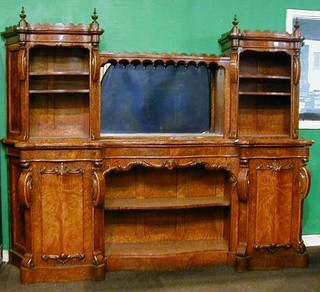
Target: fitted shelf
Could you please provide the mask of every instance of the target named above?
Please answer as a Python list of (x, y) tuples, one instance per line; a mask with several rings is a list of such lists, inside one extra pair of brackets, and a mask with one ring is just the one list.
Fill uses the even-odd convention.
[(239, 77), (241, 79), (251, 79), (255, 80), (260, 79), (274, 79), (285, 80), (289, 80), (291, 79), (290, 76), (276, 75), (271, 75), (253, 74), (240, 74)]
[(83, 76), (81, 75), (89, 76), (90, 73), (89, 72), (77, 71), (36, 71), (34, 72), (30, 72), (29, 76), (58, 76), (62, 75), (69, 76), (78, 75)]
[(30, 90), (29, 93), (32, 94), (54, 94), (71, 93), (89, 93), (89, 89), (46, 89), (40, 89), (38, 90)]
[(105, 210), (119, 210), (132, 209), (136, 210), (161, 209), (171, 209), (192, 208), (196, 208), (226, 206), (230, 205), (229, 199), (225, 197), (219, 196), (221, 197), (216, 196), (214, 197), (199, 197), (177, 198), (161, 198), (123, 199), (105, 199)]
[(240, 95), (249, 95), (266, 96), (289, 96), (291, 95), (290, 92), (258, 92), (254, 91), (252, 92), (248, 91), (244, 92), (240, 91), (239, 94)]

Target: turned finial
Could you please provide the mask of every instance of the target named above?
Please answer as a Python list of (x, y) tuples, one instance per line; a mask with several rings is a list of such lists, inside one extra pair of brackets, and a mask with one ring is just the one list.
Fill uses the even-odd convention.
[(294, 22), (294, 27), (293, 34), (295, 37), (299, 37), (301, 36), (300, 23), (298, 18), (296, 18)]
[(234, 15), (233, 23), (232, 21), (233, 26), (237, 26), (238, 24), (239, 23), (236, 15)]
[(18, 24), (19, 27), (22, 28), (26, 28), (28, 26), (28, 22), (26, 20), (26, 15), (23, 5), (22, 7), (19, 17), (20, 15), (20, 20)]
[(97, 12), (95, 7), (93, 13), (91, 17), (92, 18), (94, 23), (96, 23), (98, 18)]
[(240, 29), (238, 27), (238, 23), (239, 23), (236, 15), (234, 15), (233, 23), (232, 21), (233, 26), (231, 30), (231, 34), (238, 34), (240, 33)]
[(98, 16), (96, 9), (97, 8), (94, 8), (93, 13), (91, 17), (93, 21), (92, 22), (90, 25), (90, 28), (93, 30), (98, 30), (99, 28), (99, 23), (97, 22)]

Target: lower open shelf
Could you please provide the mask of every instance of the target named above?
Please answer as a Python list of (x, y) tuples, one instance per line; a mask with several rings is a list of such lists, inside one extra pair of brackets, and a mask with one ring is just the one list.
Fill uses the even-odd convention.
[(193, 267), (215, 264), (226, 264), (228, 260), (228, 243), (223, 239), (212, 239), (208, 240), (186, 240), (172, 241), (133, 243), (124, 243), (106, 244), (105, 247), (106, 258), (105, 259), (107, 270), (160, 270), (187, 269)]
[(143, 256), (157, 256), (174, 255), (186, 253), (202, 252), (209, 251), (227, 251), (228, 247), (227, 242), (223, 239), (217, 239), (213, 240), (192, 240), (170, 241), (156, 242), (130, 243), (126, 243), (106, 244), (106, 256), (132, 256), (136, 257)]

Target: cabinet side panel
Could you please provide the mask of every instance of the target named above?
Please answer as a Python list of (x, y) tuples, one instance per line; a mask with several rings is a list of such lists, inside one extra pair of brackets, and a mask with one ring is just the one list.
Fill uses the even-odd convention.
[(8, 81), (7, 82), (8, 86), (7, 90), (8, 94), (8, 133), (15, 135), (19, 135), (21, 131), (21, 94), (20, 81), (18, 68), (18, 64), (19, 50), (10, 50), (10, 48), (7, 52), (7, 71), (8, 69), (7, 77)]
[(9, 169), (10, 177), (9, 175), (10, 180), (9, 184), (10, 190), (11, 224), (11, 249), (16, 253), (20, 254), (21, 257), (25, 251), (26, 245), (26, 236), (25, 219), (24, 214), (25, 208), (19, 203), (18, 194), (18, 184), (19, 178), (21, 171), (18, 159), (10, 158), (9, 161)]

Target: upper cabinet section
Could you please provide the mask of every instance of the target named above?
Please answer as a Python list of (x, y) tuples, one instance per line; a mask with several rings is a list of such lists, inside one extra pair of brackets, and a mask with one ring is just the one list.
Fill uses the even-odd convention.
[(64, 138), (88, 138), (95, 137), (96, 127), (90, 118), (97, 110), (93, 101), (98, 85), (98, 54), (97, 47), (99, 43), (99, 36), (104, 32), (98, 26), (96, 10), (92, 16), (93, 21), (90, 25), (78, 24), (29, 24), (26, 20), (26, 15), (22, 9), (18, 25), (6, 28), (2, 35), (6, 40), (7, 56), (8, 134), (8, 138), (23, 140), (31, 139)]
[(303, 38), (301, 37), (298, 24), (295, 25), (295, 30), (293, 34), (281, 32), (259, 31), (252, 31), (246, 30), (242, 32), (238, 27), (238, 22), (235, 17), (231, 31), (223, 35), (219, 41), (221, 45), (223, 53), (230, 56), (231, 71), (232, 112), (237, 113), (232, 119), (233, 128), (230, 136), (237, 137), (255, 136), (256, 138), (277, 137), (298, 138), (298, 113), (300, 65), (299, 56)]
[(8, 138), (14, 140), (42, 139), (46, 140), (70, 139), (91, 140), (117, 138), (146, 139), (171, 141), (165, 136), (173, 136), (180, 141), (191, 139), (213, 142), (221, 139), (272, 138), (298, 138), (298, 116), (300, 65), (299, 56), (302, 39), (297, 23), (294, 33), (240, 30), (236, 18), (231, 30), (219, 39), (223, 55), (185, 54), (130, 53), (98, 52), (99, 37), (104, 32), (99, 27), (95, 9), (90, 24), (29, 24), (26, 20), (26, 15), (22, 9), (18, 25), (8, 27), (2, 34), (6, 41), (7, 59)]
[(2, 35), (6, 40), (6, 45), (14, 44), (18, 44), (22, 45), (36, 43), (42, 43), (48, 45), (77, 45), (86, 46), (84, 45), (93, 46), (98, 46), (99, 42), (99, 36), (104, 32), (99, 27), (97, 20), (98, 17), (95, 9), (92, 16), (92, 21), (90, 25), (82, 24), (71, 24), (73, 23), (65, 24), (59, 23), (53, 24), (49, 23), (45, 24), (29, 24), (26, 19), (27, 18), (23, 7), (20, 16), (20, 20), (18, 24), (6, 28)]

